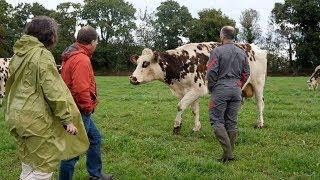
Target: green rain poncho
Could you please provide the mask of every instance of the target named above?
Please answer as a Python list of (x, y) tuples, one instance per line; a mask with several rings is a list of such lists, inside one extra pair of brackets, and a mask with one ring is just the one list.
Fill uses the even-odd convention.
[[(67, 87), (58, 73), (54, 59), (52, 55), (37, 38), (27, 35), (23, 35), (21, 39), (16, 42), (14, 46), (14, 55), (10, 63), (9, 68), (10, 76), (6, 85), (5, 118), (6, 122), (10, 129), (10, 133), (15, 137), (18, 145), (17, 147), (19, 156), (22, 162), (31, 166), (36, 170), (42, 172), (53, 172), (57, 167), (61, 159), (70, 159), (86, 152), (88, 148), (89, 144), (88, 138), (82, 121), (80, 113)], [(69, 135), (64, 129), (62, 125), (70, 122), (74, 123), (78, 130), (77, 135)]]

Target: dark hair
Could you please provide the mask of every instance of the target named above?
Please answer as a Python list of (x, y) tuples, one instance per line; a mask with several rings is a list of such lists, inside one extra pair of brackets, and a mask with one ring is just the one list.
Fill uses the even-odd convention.
[(26, 28), (25, 26), (24, 32), (25, 34), (30, 35), (35, 37), (42, 43), (43, 43), (46, 48), (50, 48), (51, 47), (56, 43), (57, 39), (57, 32), (58, 26), (55, 20), (49, 17), (45, 16), (37, 16), (39, 17), (35, 17), (30, 21), (32, 22), (27, 23)]
[(77, 37), (76, 39), (78, 43), (86, 45), (90, 44), (92, 41), (97, 40), (98, 36), (98, 35), (95, 29), (92, 27), (88, 25), (83, 27), (78, 31)]
[(228, 39), (233, 40), (235, 39), (235, 33), (236, 33), (234, 28), (231, 26), (224, 26), (221, 30), (222, 34), (223, 32), (224, 37)]

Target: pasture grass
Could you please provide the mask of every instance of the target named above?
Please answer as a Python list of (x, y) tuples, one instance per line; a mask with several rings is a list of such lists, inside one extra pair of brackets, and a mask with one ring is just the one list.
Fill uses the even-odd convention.
[[(240, 113), (238, 126), (240, 133), (236, 146), (235, 153), (237, 160), (226, 164), (219, 163), (216, 159), (220, 157), (221, 150), (219, 144), (213, 137), (212, 129), (209, 124), (207, 110), (208, 96), (201, 98), (200, 117), (202, 124), (201, 132), (191, 134), (194, 123), (193, 116), (189, 108), (184, 115), (183, 125), (180, 135), (173, 135), (172, 130), (178, 102), (165, 85), (159, 82), (154, 82), (138, 86), (130, 85), (127, 77), (97, 77), (100, 104), (93, 117), (103, 136), (102, 152), (104, 171), (115, 175), (116, 179), (320, 179), (320, 91), (308, 91), (306, 85), (307, 77), (268, 77), (265, 88), (265, 129), (253, 129), (258, 116), (255, 99), (246, 100)], [(18, 179), (20, 172), (20, 163), (17, 157), (14, 140), (10, 135), (1, 115), (0, 122), (0, 179)], [(86, 179), (87, 175), (84, 155), (76, 166), (74, 179)], [(54, 178), (58, 177), (56, 172)]]

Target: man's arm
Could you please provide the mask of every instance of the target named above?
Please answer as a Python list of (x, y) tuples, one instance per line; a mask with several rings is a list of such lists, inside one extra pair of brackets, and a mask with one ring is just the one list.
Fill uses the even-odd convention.
[(210, 92), (212, 91), (214, 87), (217, 82), (219, 75), (219, 63), (218, 58), (219, 58), (216, 51), (215, 50), (210, 54), (209, 61), (207, 63), (207, 72), (208, 88)]
[(243, 58), (242, 70), (241, 77), (241, 81), (240, 79), (241, 83), (241, 88), (242, 88), (244, 84), (245, 84), (248, 79), (250, 75), (250, 68), (248, 60), (248, 59), (245, 55), (245, 58)]
[(92, 101), (90, 93), (90, 83), (91, 85), (90, 70), (91, 67), (90, 60), (86, 60), (78, 62), (74, 67), (72, 73), (72, 78), (73, 90), (75, 98), (75, 100), (79, 108), (80, 112), (84, 113), (89, 114), (93, 111)]

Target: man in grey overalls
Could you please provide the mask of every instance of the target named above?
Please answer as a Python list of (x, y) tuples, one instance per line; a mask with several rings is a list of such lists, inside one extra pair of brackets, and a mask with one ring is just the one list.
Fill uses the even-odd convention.
[(211, 100), (209, 104), (209, 111), (210, 123), (214, 130), (214, 133), (220, 144), (223, 150), (223, 154), (219, 161), (224, 162), (234, 160), (233, 151), (237, 136), (237, 117), (241, 102), (241, 89), (247, 80), (250, 74), (250, 70), (247, 58), (245, 52), (234, 44), (235, 30), (232, 26), (226, 26), (221, 29), (220, 38), (223, 44), (212, 51), (207, 65), (207, 69), (208, 89), (211, 94)]

